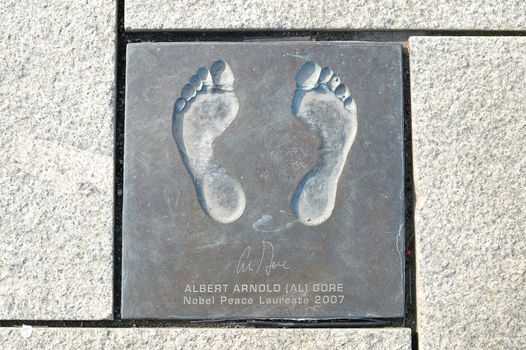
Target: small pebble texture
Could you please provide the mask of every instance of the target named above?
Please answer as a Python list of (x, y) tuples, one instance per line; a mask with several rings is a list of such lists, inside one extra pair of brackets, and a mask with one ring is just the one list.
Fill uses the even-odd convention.
[(416, 196), (417, 295), (419, 350), (456, 349), (526, 349), (526, 97), (526, 37), (412, 37), (410, 41), (410, 61), (414, 176)]
[(33, 328), (30, 333), (19, 328), (4, 328), (0, 330), (0, 342), (4, 349), (87, 349), (91, 350), (132, 349), (208, 349), (213, 350), (236, 349), (258, 349), (279, 350), (286, 349), (319, 350), (349, 349), (356, 350), (411, 350), (411, 330), (406, 328), (390, 329), (265, 329), (187, 328), (108, 328)]
[(113, 189), (113, 104), (115, 5), (114, 0), (74, 1), (24, 1), (3, 0), (0, 15), (0, 165), (0, 319), (100, 319), (112, 317), (112, 234)]
[(147, 29), (182, 30), (211, 29), (344, 29), (398, 29), (402, 30), (417, 29), (433, 29), (452, 30), (456, 29), (501, 30), (526, 30), (526, 13), (524, 0), (406, 0), (378, 1), (356, 0), (340, 1), (328, 0), (303, 0), (299, 1), (285, 0), (204, 0), (200, 1), (190, 0), (126, 0), (125, 5), (125, 25), (128, 29), (143, 30)]

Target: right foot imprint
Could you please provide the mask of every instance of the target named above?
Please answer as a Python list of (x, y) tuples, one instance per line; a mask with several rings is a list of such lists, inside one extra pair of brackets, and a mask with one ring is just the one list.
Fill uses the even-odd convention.
[(302, 66), (296, 76), (297, 89), (293, 98), (292, 107), (293, 112), (298, 118), (320, 141), (320, 161), (301, 181), (293, 197), (292, 204), (293, 212), (304, 225), (315, 226), (321, 224), (331, 216), (335, 203), (338, 181), (343, 169), (348, 154), (356, 136), (357, 128), (357, 112), (355, 103), (350, 97), (349, 89), (341, 83), (339, 78), (327, 67), (321, 69), (317, 63), (309, 61)]
[(176, 100), (174, 108), (172, 128), (173, 135), (185, 165), (193, 180), (200, 204), (204, 211), (215, 220), (221, 223), (230, 223), (238, 219), (243, 213), (246, 201), (243, 189), (238, 181), (213, 159), (213, 147), (214, 141), (233, 121), (238, 113), (239, 107), (238, 99), (233, 91), (234, 75), (228, 64), (223, 59), (213, 63), (210, 70), (206, 68), (199, 68), (196, 73), (181, 90), (181, 98)]

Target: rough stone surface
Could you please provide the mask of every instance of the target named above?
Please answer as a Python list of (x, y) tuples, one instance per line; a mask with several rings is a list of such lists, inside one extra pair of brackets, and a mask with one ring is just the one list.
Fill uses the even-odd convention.
[(441, 38), (415, 37), (410, 40), (414, 172), (417, 200), (416, 216), (418, 325), (420, 349), (526, 349), (526, 155), (526, 38), (487, 37)]
[(4, 349), (127, 349), (287, 349), (314, 349), (393, 350), (411, 350), (411, 337), (410, 330), (405, 328), (391, 329), (274, 329), (176, 328), (139, 329), (135, 328), (112, 328), (108, 329), (100, 328), (34, 328), (30, 331), (20, 328), (5, 328), (0, 330), (0, 343)]
[(524, 30), (526, 26), (526, 13), (523, 0), (477, 0), (473, 1), (453, 0), (414, 0), (376, 1), (354, 0), (345, 2), (320, 0), (299, 1), (283, 0), (208, 0), (204, 1), (184, 0), (126, 0), (125, 26), (129, 29), (240, 29), (421, 29), (473, 29)]
[(87, 2), (53, 1), (23, 2), (10, 0), (3, 2), (0, 14), (0, 50), (1, 54), (0, 77), (0, 165), (0, 319), (97, 319), (110, 317), (112, 309), (112, 214), (113, 143), (112, 138), (114, 58), (114, 26), (115, 4), (113, 0), (99, 0)]

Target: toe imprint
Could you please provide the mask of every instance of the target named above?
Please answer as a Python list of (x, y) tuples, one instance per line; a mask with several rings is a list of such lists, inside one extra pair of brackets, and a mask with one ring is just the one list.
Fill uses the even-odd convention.
[(322, 69), (317, 63), (309, 61), (302, 66), (296, 76), (297, 87), (292, 104), (292, 111), (311, 133), (320, 139), (320, 161), (301, 181), (293, 197), (292, 206), (293, 212), (303, 224), (313, 226), (321, 224), (329, 218), (334, 208), (337, 191), (337, 185), (351, 147), (355, 139), (357, 128), (357, 120), (356, 107), (349, 90), (334, 73), (331, 69), (326, 67)]
[(186, 85), (181, 89), (181, 97), (176, 100), (174, 106), (172, 129), (174, 138), (187, 170), (193, 179), (199, 202), (204, 211), (215, 220), (222, 223), (230, 223), (238, 219), (243, 213), (245, 206), (245, 194), (239, 182), (221, 166), (214, 161), (213, 154), (213, 144), (215, 140), (233, 121), (238, 113), (239, 107), (238, 99), (233, 91), (234, 76), (228, 64), (222, 59), (213, 63), (210, 70), (206, 68), (199, 68)]

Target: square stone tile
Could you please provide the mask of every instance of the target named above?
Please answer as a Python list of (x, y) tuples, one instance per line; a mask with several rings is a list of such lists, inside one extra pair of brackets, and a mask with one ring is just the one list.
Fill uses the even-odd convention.
[[(326, 318), (401, 317), (404, 313), (404, 285), (403, 110), (401, 44), (282, 42), (278, 43), (149, 43), (128, 45), (127, 68), (124, 202), (123, 225), (123, 317), (130, 318)], [(306, 93), (294, 112), (295, 76), (307, 59), (318, 62), (321, 67), (330, 67), (351, 90), (350, 110), (328, 89)], [(221, 68), (224, 62), (228, 63), (234, 75), (233, 92), (201, 90), (175, 119), (183, 121), (172, 129), (174, 103), (179, 96), (191, 93), (191, 87), (183, 88), (200, 67)], [(229, 75), (224, 73), (216, 83), (228, 91)], [(351, 133), (355, 136), (346, 161), (343, 145), (351, 139)], [(306, 127), (294, 113), (314, 122), (312, 129)], [(213, 140), (213, 152), (206, 147), (211, 133), (221, 134)], [(314, 182), (301, 182), (305, 175)], [(219, 126), (228, 117), (229, 126)]]

